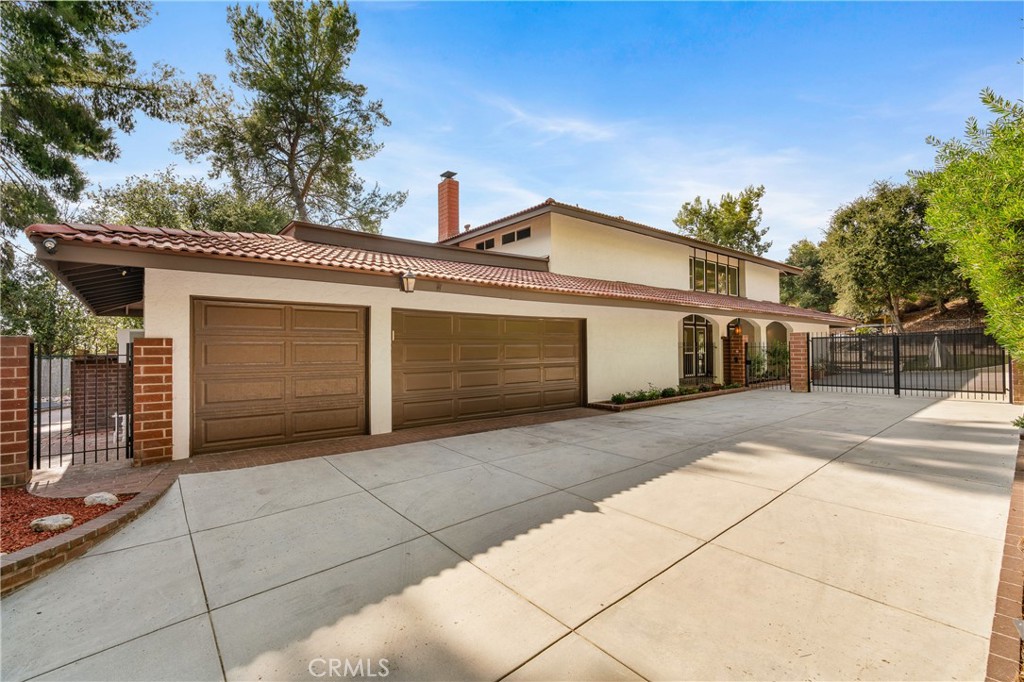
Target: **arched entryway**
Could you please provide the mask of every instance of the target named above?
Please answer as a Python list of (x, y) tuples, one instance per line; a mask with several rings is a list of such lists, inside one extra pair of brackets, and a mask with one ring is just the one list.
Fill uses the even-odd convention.
[(688, 315), (680, 324), (679, 362), (680, 374), (680, 383), (702, 383), (714, 381), (714, 324), (709, 320), (699, 315)]

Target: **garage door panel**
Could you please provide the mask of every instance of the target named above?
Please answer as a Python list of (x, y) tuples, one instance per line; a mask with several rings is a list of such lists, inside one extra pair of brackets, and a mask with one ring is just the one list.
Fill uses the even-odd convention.
[(558, 343), (560, 344), (545, 344), (543, 351), (544, 360), (561, 360), (575, 358), (579, 355), (578, 346), (573, 344)]
[(347, 408), (315, 409), (291, 412), (292, 426), (292, 436), (297, 437), (311, 436), (329, 432), (348, 431), (353, 434), (360, 433), (361, 424), (363, 420), (363, 406), (352, 406)]
[(500, 361), (501, 355), (501, 345), (497, 343), (481, 344), (460, 343), (458, 345), (457, 362), (486, 362), (491, 363)]
[(511, 369), (507, 368), (503, 370), (504, 383), (512, 385), (517, 384), (539, 384), (542, 380), (542, 368), (538, 367), (521, 368)]
[(227, 368), (233, 371), (237, 369), (239, 365), (258, 365), (264, 367), (281, 367), (285, 365), (287, 355), (285, 342), (234, 341), (227, 339), (214, 339), (205, 343), (200, 358), (201, 363), (200, 367), (212, 369)]
[(454, 319), (452, 315), (420, 315), (412, 313), (403, 316), (400, 322), (401, 327), (393, 327), (397, 333), (410, 337), (443, 338), (451, 337), (454, 330)]
[(502, 380), (502, 375), (500, 369), (488, 369), (484, 370), (457, 371), (457, 387), (460, 389), (475, 389), (486, 388), (495, 389), (501, 386)]
[(544, 330), (544, 321), (539, 319), (515, 318), (505, 318), (503, 331), (506, 336), (524, 335), (532, 337), (541, 336)]
[(454, 379), (451, 371), (424, 371), (408, 372), (398, 378), (395, 390), (400, 393), (413, 393), (429, 391), (451, 391), (454, 387)]
[(503, 404), (502, 395), (486, 395), (458, 398), (456, 402), (458, 415), (470, 415), (476, 417), (491, 415), (500, 415), (503, 410)]
[(505, 411), (514, 412), (533, 411), (541, 409), (545, 406), (542, 391), (532, 391), (528, 392), (507, 394), (505, 397)]
[(505, 414), (521, 413), (579, 404), (582, 393), (579, 350), (582, 325), (579, 320), (556, 320), (415, 311), (393, 311), (393, 428), (399, 428)]
[(286, 398), (286, 381), (284, 377), (276, 378), (252, 379), (223, 379), (212, 381), (204, 379), (198, 380), (198, 395), (200, 399), (197, 407), (204, 407), (220, 408), (238, 405), (246, 405), (251, 402), (282, 401)]
[(199, 309), (197, 326), (213, 332), (220, 331), (235, 333), (250, 331), (266, 332), (271, 331), (284, 331), (286, 327), (286, 311), (279, 306), (273, 305), (205, 302)]
[(453, 361), (454, 347), (450, 342), (438, 343), (425, 342), (414, 346), (403, 346), (400, 351), (401, 355), (399, 361), (404, 364), (423, 363), (438, 363), (449, 364)]
[(474, 337), (497, 338), (501, 336), (502, 332), (502, 320), (499, 318), (472, 316), (460, 316), (455, 318), (456, 335), (460, 337)]
[(293, 366), (298, 369), (304, 366), (317, 365), (326, 365), (331, 366), (349, 364), (357, 364), (361, 362), (360, 353), (362, 344), (357, 341), (341, 342), (317, 342), (295, 341), (292, 345), (292, 354)]
[(543, 370), (544, 383), (559, 382), (570, 382), (575, 385), (578, 381), (578, 372), (576, 366), (558, 366), (554, 367), (544, 367)]
[(208, 452), (366, 433), (366, 311), (362, 308), (196, 300), (193, 305), (193, 452)]
[(295, 306), (293, 312), (292, 330), (304, 332), (321, 332), (330, 333), (346, 331), (362, 334), (363, 328), (363, 317), (360, 311), (356, 310), (305, 307)]
[(455, 400), (449, 397), (418, 400), (394, 401), (393, 406), (393, 418), (395, 422), (408, 426), (453, 421), (455, 413)]
[(202, 429), (205, 443), (213, 447), (222, 447), (227, 446), (238, 447), (255, 442), (277, 439), (284, 439), (286, 432), (285, 428), (286, 418), (282, 412), (275, 413), (238, 415), (207, 419), (202, 420)]
[(577, 406), (580, 402), (580, 390), (572, 386), (572, 388), (558, 389), (546, 391), (544, 395), (545, 405), (548, 409), (556, 408)]

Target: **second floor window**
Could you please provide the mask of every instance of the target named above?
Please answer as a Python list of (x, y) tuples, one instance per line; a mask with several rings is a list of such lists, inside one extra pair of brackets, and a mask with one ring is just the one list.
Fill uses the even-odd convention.
[(703, 291), (734, 296), (739, 296), (739, 259), (701, 250), (695, 250), (694, 256), (689, 259), (690, 269), (690, 288), (695, 291)]

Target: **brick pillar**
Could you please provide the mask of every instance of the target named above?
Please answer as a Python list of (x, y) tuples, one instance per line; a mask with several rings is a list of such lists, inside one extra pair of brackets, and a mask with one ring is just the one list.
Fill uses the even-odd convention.
[(140, 338), (134, 341), (133, 356), (134, 407), (133, 416), (134, 467), (170, 461), (172, 457), (172, 339)]
[(809, 336), (807, 332), (789, 334), (790, 387), (792, 392), (810, 392), (809, 351)]
[(723, 336), (723, 361), (725, 365), (723, 373), (723, 380), (725, 384), (735, 384), (746, 385), (746, 358), (744, 337), (734, 334)]
[(28, 445), (28, 417), (29, 399), (28, 392), (31, 361), (30, 350), (31, 338), (24, 336), (0, 336), (0, 487), (26, 486), (30, 479), (30, 468)]
[(1011, 360), (1011, 374), (1010, 379), (1012, 387), (1012, 404), (1024, 405), (1024, 362), (1017, 360)]

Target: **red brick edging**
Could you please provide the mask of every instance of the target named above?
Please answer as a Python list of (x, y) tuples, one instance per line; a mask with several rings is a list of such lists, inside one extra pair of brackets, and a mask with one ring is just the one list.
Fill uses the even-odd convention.
[(1012, 620), (1024, 617), (1024, 535), (1024, 440), (1021, 440), (1018, 448), (1002, 562), (995, 607), (986, 676), (986, 682), (1013, 682), (1022, 671), (1024, 651), (1019, 633)]
[(177, 478), (177, 472), (169, 476), (159, 476), (144, 490), (138, 493), (134, 498), (105, 514), (76, 527), (33, 545), (0, 557), (0, 595), (5, 595), (16, 589), (80, 556), (150, 508), (171, 486)]
[(617, 412), (631, 410), (699, 399), (748, 391), (755, 389), (748, 387), (741, 387), (732, 389), (723, 389), (679, 396), (675, 396), (644, 401), (640, 401), (629, 403), (617, 404), (607, 401), (589, 403), (587, 407)]

